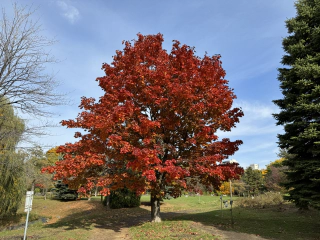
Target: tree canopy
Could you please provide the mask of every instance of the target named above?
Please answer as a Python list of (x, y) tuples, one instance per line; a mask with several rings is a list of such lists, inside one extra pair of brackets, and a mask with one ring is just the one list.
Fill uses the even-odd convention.
[(279, 68), (279, 74), (280, 88), (282, 89), (283, 99), (275, 100), (274, 103), (279, 106), (281, 111), (274, 115), (278, 125), (284, 125), (284, 133), (278, 135), (280, 148), (286, 150), (289, 156), (282, 164), (290, 169), (286, 172), (288, 181), (285, 185), (290, 195), (288, 199), (294, 202), (300, 208), (307, 208), (310, 206), (320, 209), (320, 97), (320, 68), (319, 64), (320, 54), (320, 0), (298, 0), (295, 4), (297, 12), (296, 17), (287, 20), (286, 25), (288, 30), (289, 36), (283, 39), (283, 47), (286, 53), (282, 59), (282, 63), (288, 67)]
[(52, 178), (52, 174), (42, 173), (41, 170), (44, 167), (52, 165), (59, 159), (57, 157), (53, 163), (53, 155), (57, 155), (57, 153), (53, 154), (54, 148), (49, 150), (47, 153), (44, 153), (41, 147), (36, 145), (31, 148), (29, 148), (23, 151), (24, 155), (24, 162), (26, 177), (27, 177), (26, 182), (27, 188), (31, 189), (33, 190), (35, 186), (41, 186), (42, 190), (47, 189), (53, 186)]
[(284, 158), (281, 158), (274, 161), (267, 165), (265, 166), (267, 167), (265, 176), (265, 184), (266, 188), (270, 191), (285, 192), (283, 186), (283, 184), (287, 181), (285, 173), (288, 169), (288, 167), (283, 165)]
[[(22, 120), (15, 115), (13, 108), (9, 105), (0, 106), (0, 177), (0, 203), (0, 218), (8, 215), (15, 214), (17, 210), (20, 205), (22, 197), (24, 193), (25, 182), (24, 173), (24, 166), (23, 159), (22, 155), (18, 152), (16, 152), (16, 146), (20, 140), (22, 134), (24, 130), (24, 124)], [(8, 100), (3, 99), (2, 102), (6, 102)]]
[(181, 45), (179, 41), (173, 41), (172, 49), (170, 53), (162, 48), (163, 34), (147, 35), (138, 34), (138, 39), (131, 42), (125, 40), (123, 51), (117, 51), (111, 64), (104, 63), (102, 67), (106, 75), (97, 79), (99, 85), (105, 93), (98, 101), (92, 98), (83, 97), (80, 106), (81, 111), (75, 120), (63, 120), (62, 125), (72, 128), (83, 128), (87, 133), (76, 132), (75, 137), (80, 140), (73, 144), (67, 143), (58, 149), (64, 154), (64, 160), (57, 162), (55, 167), (44, 169), (56, 173), (56, 177), (67, 179), (72, 177), (73, 182), (85, 183), (88, 188), (93, 187), (93, 179), (99, 178), (98, 183), (104, 187), (104, 191), (107, 195), (110, 189), (128, 188), (140, 194), (147, 190), (151, 191), (152, 221), (160, 221), (160, 201), (168, 189), (173, 197), (177, 197), (186, 186), (186, 178), (198, 176), (202, 184), (218, 187), (222, 181), (237, 177), (243, 170), (239, 166), (232, 164), (218, 164), (236, 152), (242, 140), (231, 141), (226, 138), (220, 140), (216, 134), (217, 130), (230, 131), (244, 114), (240, 108), (232, 108), (233, 101), (236, 97), (228, 85), (219, 55), (199, 57), (195, 55), (195, 49), (186, 45)]
[(43, 36), (41, 27), (38, 21), (33, 20), (34, 11), (27, 7), (23, 7), (13, 3), (13, 17), (9, 18), (4, 8), (2, 10), (2, 16), (0, 20), (0, 106), (9, 104), (22, 111), (36, 116), (50, 116), (53, 114), (44, 107), (51, 106), (60, 105), (64, 102), (62, 94), (58, 94), (55, 89), (59, 84), (53, 77), (45, 71), (46, 65), (55, 62), (54, 58), (50, 54), (46, 47), (50, 46), (55, 42)]
[(260, 191), (264, 190), (264, 181), (263, 176), (261, 171), (256, 169), (252, 169), (251, 167), (248, 167), (245, 171), (244, 175), (242, 176), (242, 180), (247, 184), (248, 190), (250, 194), (255, 195), (260, 193)]

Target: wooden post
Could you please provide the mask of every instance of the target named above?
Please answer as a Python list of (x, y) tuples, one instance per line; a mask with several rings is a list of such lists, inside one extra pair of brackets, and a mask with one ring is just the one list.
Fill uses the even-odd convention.
[(232, 196), (232, 183), (230, 178), (229, 182), (230, 184), (230, 202), (231, 210), (230, 208), (231, 214), (231, 223), (233, 227), (234, 222), (233, 218), (232, 207), (233, 203)]

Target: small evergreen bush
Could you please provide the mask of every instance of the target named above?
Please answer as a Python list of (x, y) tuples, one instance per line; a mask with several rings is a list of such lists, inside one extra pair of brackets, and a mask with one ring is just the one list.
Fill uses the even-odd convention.
[[(111, 209), (128, 208), (136, 207), (140, 206), (140, 201), (141, 195), (137, 196), (136, 193), (129, 190), (125, 188), (126, 189), (121, 189), (113, 191), (111, 191), (109, 198), (110, 203), (109, 204)], [(106, 207), (107, 203), (107, 197), (105, 197), (103, 203)]]

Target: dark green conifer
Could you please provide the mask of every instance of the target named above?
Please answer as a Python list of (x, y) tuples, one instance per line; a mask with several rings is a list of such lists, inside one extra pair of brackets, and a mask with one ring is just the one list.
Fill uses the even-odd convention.
[(299, 208), (304, 209), (308, 208), (309, 206), (320, 209), (320, 65), (320, 0), (298, 0), (295, 4), (297, 12), (296, 17), (287, 20), (286, 25), (288, 30), (289, 36), (283, 39), (283, 47), (286, 53), (281, 60), (285, 67), (279, 69), (279, 75), (278, 77), (284, 98), (273, 102), (280, 107), (280, 113), (274, 115), (278, 125), (284, 125), (284, 133), (278, 135), (279, 141), (279, 147), (287, 150), (290, 156), (283, 163), (290, 168), (287, 172), (288, 181), (285, 185), (291, 195), (287, 198), (294, 202)]

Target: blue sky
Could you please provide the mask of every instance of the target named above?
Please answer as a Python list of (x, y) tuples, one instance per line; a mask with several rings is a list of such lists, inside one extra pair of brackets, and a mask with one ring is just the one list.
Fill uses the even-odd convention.
[[(238, 97), (234, 105), (242, 108), (245, 115), (235, 129), (229, 133), (220, 132), (218, 137), (228, 137), (233, 140), (241, 139), (244, 143), (236, 154), (230, 157), (237, 160), (241, 166), (246, 167), (253, 163), (259, 164), (261, 168), (278, 158), (277, 134), (282, 132), (282, 127), (276, 125), (271, 114), (279, 111), (271, 100), (282, 98), (277, 77), (277, 68), (281, 66), (280, 62), (283, 54), (282, 45), (282, 38), (287, 36), (287, 31), (285, 27), (285, 20), (295, 16), (294, 0), (272, 0), (268, 1), (256, 0), (164, 0), (160, 1), (142, 0), (138, 1), (124, 0), (17, 0), (19, 4), (38, 7), (34, 16), (39, 19), (44, 30), (43, 34), (59, 41), (49, 49), (53, 55), (61, 61), (47, 67), (48, 71), (56, 73), (56, 79), (61, 82), (59, 91), (68, 93), (71, 104), (67, 106), (61, 106), (51, 110), (59, 113), (52, 121), (57, 124), (63, 119), (74, 119), (80, 111), (78, 107), (81, 96), (98, 98), (103, 94), (94, 79), (103, 75), (101, 68), (103, 62), (110, 63), (116, 50), (123, 49), (122, 40), (130, 40), (135, 39), (137, 33), (148, 34), (162, 33), (165, 39), (164, 48), (170, 50), (173, 40), (178, 40), (183, 44), (195, 47), (198, 56), (202, 57), (206, 51), (209, 55), (220, 54), (229, 84)], [(50, 136), (35, 140), (44, 146), (55, 146), (74, 141), (73, 134), (75, 130), (62, 127), (49, 129)], [(0, 6), (5, 8), (9, 14), (12, 10), (11, 0), (1, 1)]]

